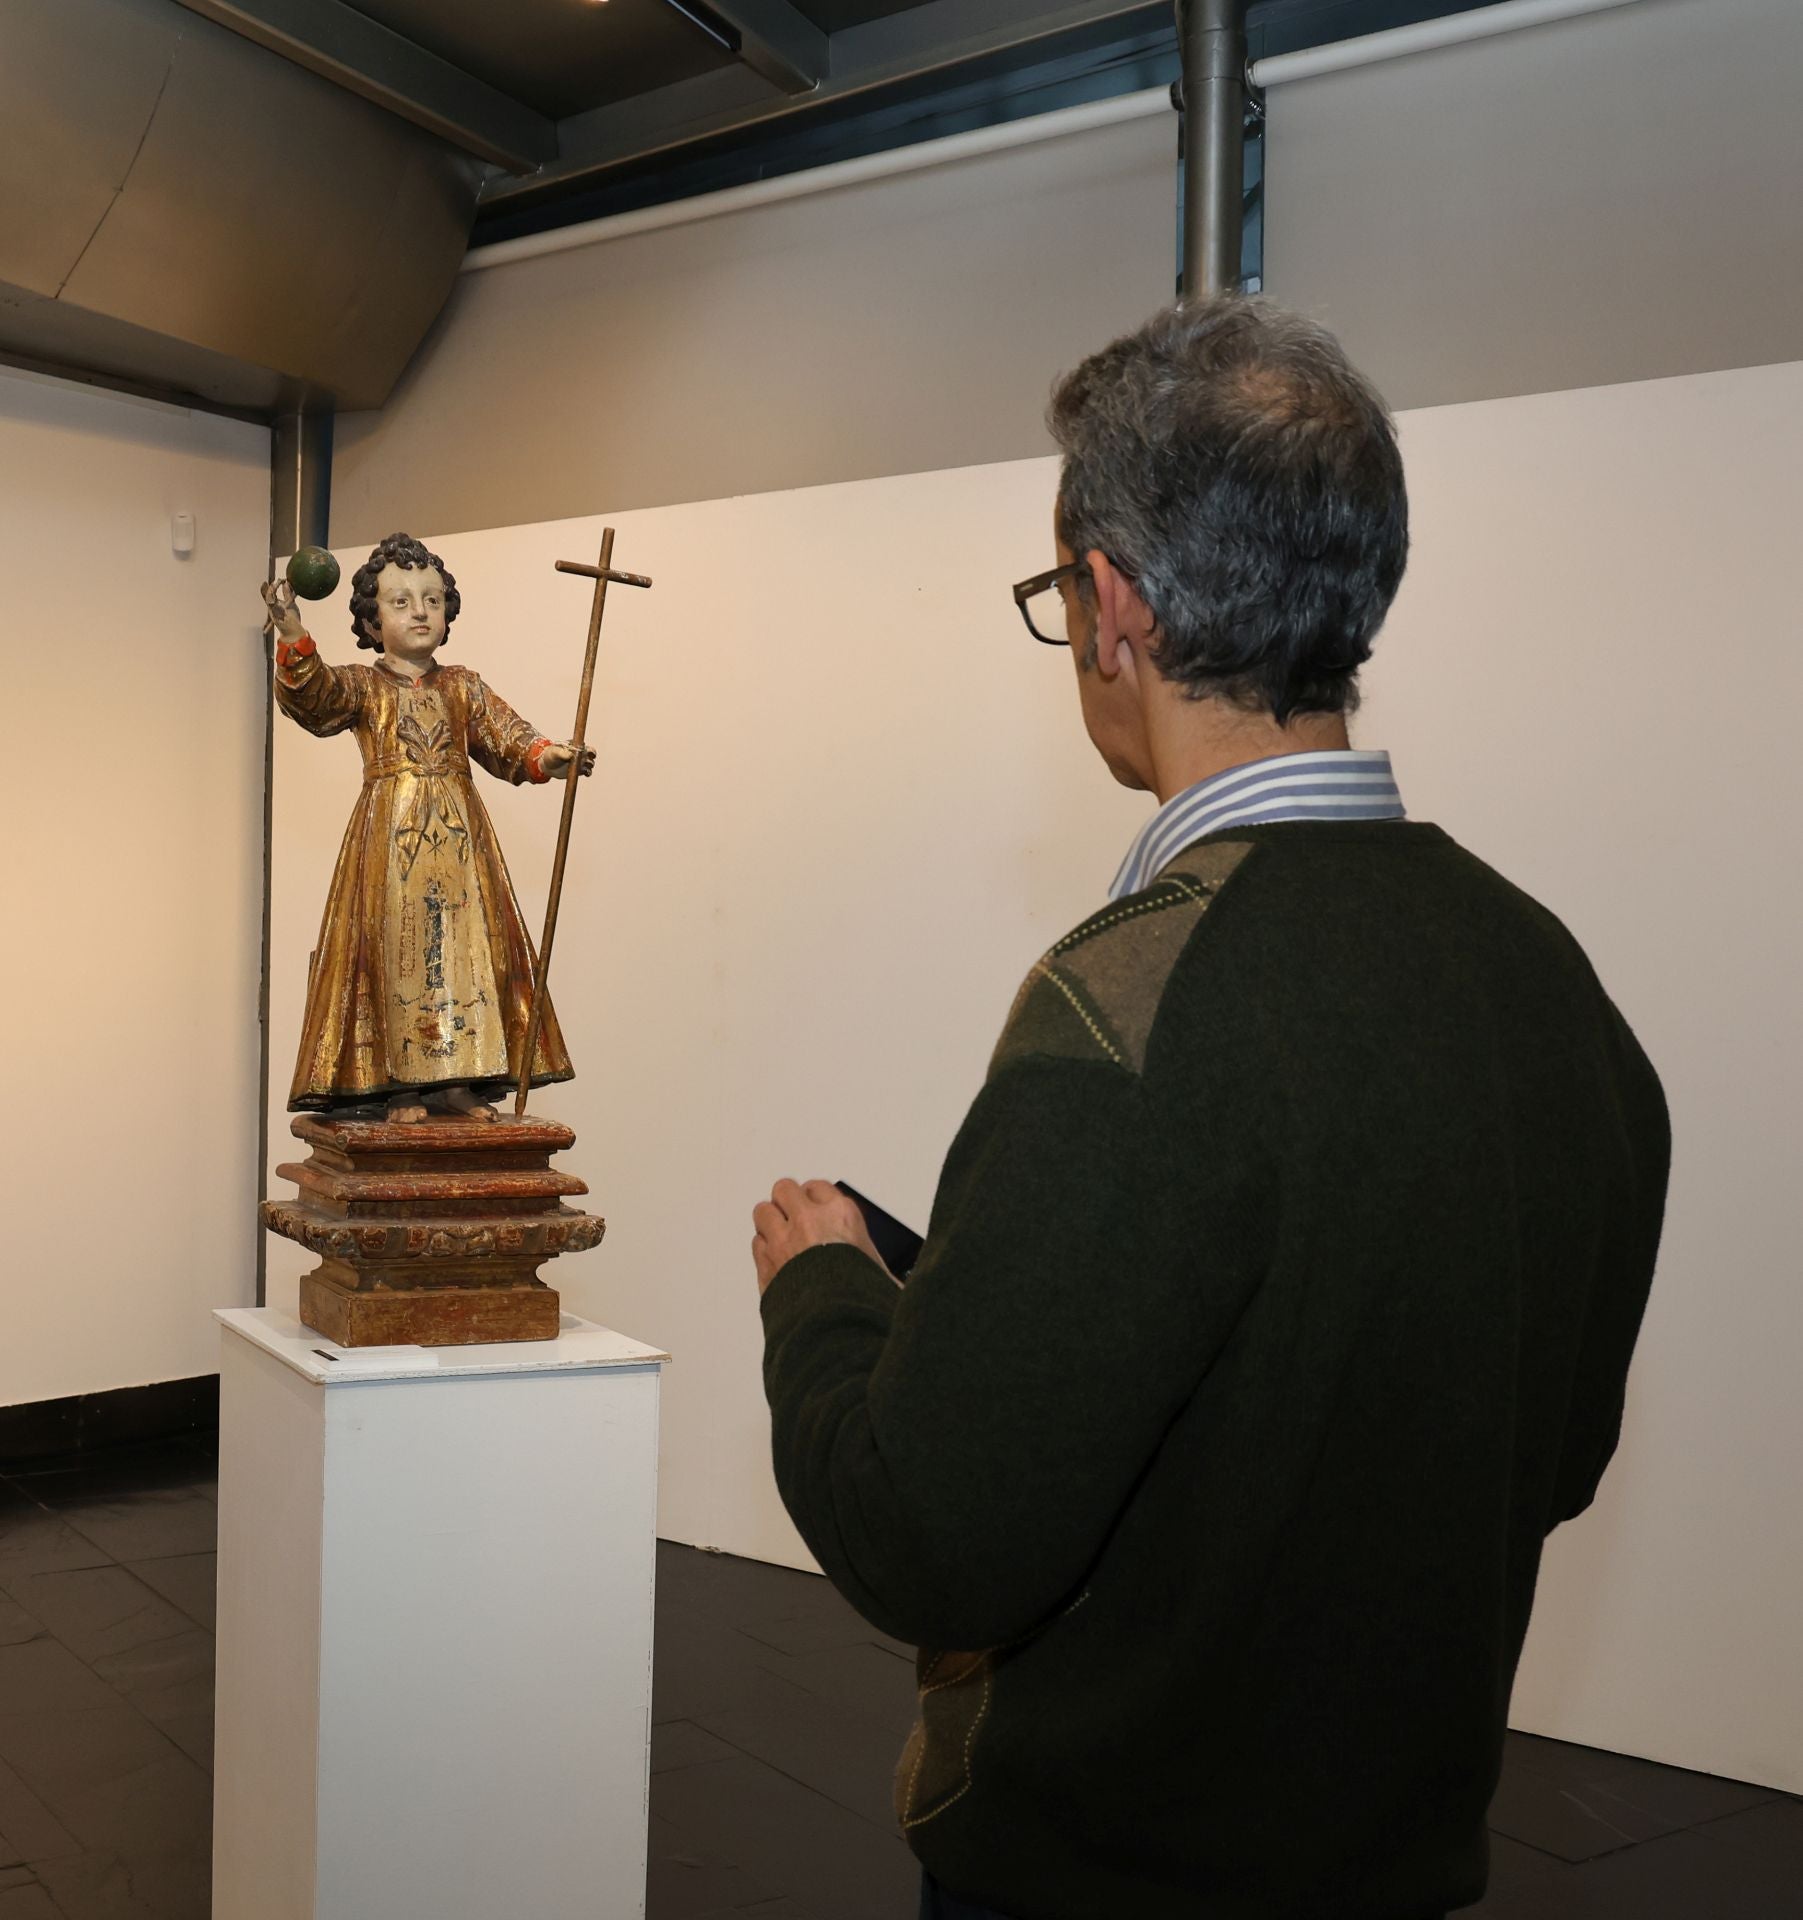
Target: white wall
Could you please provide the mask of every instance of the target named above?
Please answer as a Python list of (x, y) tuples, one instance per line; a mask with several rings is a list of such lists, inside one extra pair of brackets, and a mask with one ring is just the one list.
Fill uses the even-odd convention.
[[(1034, 461), (619, 515), (618, 564), (656, 576), (653, 593), (612, 597), (592, 726), (602, 769), (582, 795), (554, 988), (580, 1077), (534, 1099), (578, 1128), (573, 1158), (611, 1222), (603, 1249), (552, 1269), (574, 1308), (670, 1350), (660, 1529), (668, 1536), (805, 1565), (771, 1487), (746, 1213), (776, 1173), (846, 1177), (916, 1224), (1020, 974), (1049, 940), (1096, 904), (1146, 803), (1112, 788), (1078, 733), (1068, 656), (1032, 645), (1007, 599), (1007, 582), (1044, 564), (1054, 462)], [(1531, 1730), (1794, 1788), (1803, 1787), (1803, 1663), (1794, 1629), (1803, 1576), (1803, 1527), (1792, 1487), (1803, 1422), (1791, 1377), (1803, 1322), (1785, 1180), (1796, 1134), (1798, 925), (1788, 845), (1800, 784), (1788, 737), (1800, 690), (1788, 569), (1803, 365), (1417, 413), (1402, 423), (1418, 523), (1415, 562), (1371, 673), (1361, 740), (1392, 747), (1412, 812), (1437, 820), (1568, 919), (1662, 1071), (1675, 1115), (1677, 1159), (1666, 1247), (1634, 1379), (1624, 1450), (1595, 1510), (1553, 1540), (1516, 1709)], [(550, 563), (594, 553), (598, 521), (447, 537), (441, 546), (467, 597), (454, 648), (549, 731), (573, 711), (587, 593)], [(353, 748), (278, 733), (274, 1034), (282, 1095), (320, 903), (357, 774)], [(535, 926), (554, 834), (555, 793), (485, 787)], [(315, 624), (330, 653), (347, 657), (341, 604)], [(282, 1242), (271, 1261), (286, 1287), (304, 1261)]]
[(1269, 89), (1266, 171), (1266, 287), (1276, 297), (1325, 321), (1399, 408), (1803, 359), (1803, 9), (1795, 0), (1640, 0), (1637, 4)]
[(1803, 1782), (1803, 1523), (1796, 1478), (1803, 1455), (1803, 1266), (1794, 1224), (1803, 1034), (1796, 1003), (1803, 958), (1793, 836), (1803, 797), (1794, 726), (1803, 698), (1792, 559), (1802, 501), (1795, 452), (1803, 433), (1803, 364), (1415, 412), (1402, 421), (1417, 539), (1408, 578), (1369, 672), (1363, 737), (1394, 748), (1410, 809), (1438, 821), (1561, 914), (1583, 944), (1662, 1075), (1674, 1120), (1674, 1171), (1660, 1267), (1635, 1365), (1622, 1448), (1593, 1511), (1552, 1538), (1514, 1708), (1516, 1724), (1533, 1731), (1798, 1791)]
[[(254, 1287), (263, 719), (262, 664), (254, 591), (266, 564), (270, 512), (266, 429), (0, 370), (0, 513), (9, 557), (0, 584), (8, 725), (0, 778), (6, 920), (0, 944), (0, 999), (9, 1031), (9, 1098), (0, 1143), (6, 1246), (0, 1290), (0, 1405), (214, 1372), (218, 1346), (209, 1308), (249, 1301)], [(186, 561), (171, 554), (171, 514), (194, 514), (198, 546)]]
[(1172, 297), (1175, 269), (1175, 115), (960, 161), (462, 276), (444, 315), (386, 407), (338, 422), (332, 538), (366, 547), (398, 525), (453, 531), (1017, 458), (1050, 450), (1042, 419), (1051, 376)]

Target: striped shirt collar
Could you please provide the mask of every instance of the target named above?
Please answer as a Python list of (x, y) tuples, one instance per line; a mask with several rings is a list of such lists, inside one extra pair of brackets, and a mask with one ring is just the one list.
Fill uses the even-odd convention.
[(1161, 806), (1139, 831), (1109, 891), (1114, 900), (1143, 889), (1182, 851), (1202, 837), (1228, 827), (1286, 821), (1363, 821), (1404, 819), (1405, 812), (1387, 751), (1338, 750), (1305, 752), (1271, 757), (1227, 770), (1189, 787)]

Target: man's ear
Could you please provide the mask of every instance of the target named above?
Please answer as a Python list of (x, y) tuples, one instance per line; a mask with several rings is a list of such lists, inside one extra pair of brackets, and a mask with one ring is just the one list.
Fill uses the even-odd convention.
[(1097, 610), (1096, 646), (1098, 664), (1105, 676), (1111, 679), (1120, 672), (1134, 673), (1151, 640), (1156, 623), (1133, 582), (1101, 550), (1091, 550), (1084, 556), (1093, 584)]

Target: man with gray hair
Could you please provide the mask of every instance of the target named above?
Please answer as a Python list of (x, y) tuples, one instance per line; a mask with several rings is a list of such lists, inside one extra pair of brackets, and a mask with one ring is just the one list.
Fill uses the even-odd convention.
[(1483, 1894), (1486, 1815), (1544, 1536), (1588, 1505), (1613, 1450), (1660, 1230), (1670, 1142), (1659, 1081), (1566, 929), (1433, 825), (1408, 820), (1387, 755), (1349, 747), (1356, 681), (1406, 564), (1407, 498), (1391, 420), (1328, 334), (1263, 303), (1230, 298), (1170, 310), (1088, 360), (1057, 387), (1050, 422), (1063, 453), (1054, 566), (1014, 589), (1034, 638), (1071, 647), (1085, 729), (1114, 776), (1158, 798), (1102, 906), (1033, 967), (944, 1169), (923, 1254), (898, 1289), (851, 1202), (822, 1182), (781, 1182), (753, 1215), (778, 1481), (791, 1515), (834, 1583), (879, 1628), (920, 1647), (920, 1719), (897, 1772), (898, 1817), (927, 1874), (922, 1914), (952, 1920), (1430, 1920)]

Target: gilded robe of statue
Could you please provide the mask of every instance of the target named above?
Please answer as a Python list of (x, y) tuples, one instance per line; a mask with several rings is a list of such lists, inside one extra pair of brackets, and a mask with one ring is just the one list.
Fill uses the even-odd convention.
[[(493, 828), (471, 778), (470, 760), (510, 783), (545, 780), (538, 758), (549, 744), (465, 666), (433, 666), (417, 682), (385, 664), (328, 665), (304, 639), (278, 648), (275, 696), (284, 713), (318, 736), (354, 730), (363, 759), (363, 782), (339, 854), (311, 967), (301, 1042), (288, 1104), (290, 1111), (327, 1108), (451, 1084), (516, 1083), (530, 1011), (534, 955)], [(547, 997), (533, 1068), (534, 1086), (573, 1077), (558, 1022)]]

